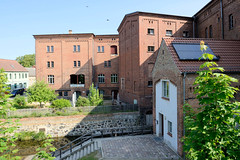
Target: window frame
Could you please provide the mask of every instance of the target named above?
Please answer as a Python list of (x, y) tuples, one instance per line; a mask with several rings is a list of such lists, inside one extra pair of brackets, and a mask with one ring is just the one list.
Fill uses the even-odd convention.
[(73, 61), (74, 63), (74, 67), (77, 67), (77, 61)]
[(210, 25), (209, 28), (209, 38), (213, 38), (213, 34), (212, 25)]
[(183, 37), (188, 38), (189, 36), (189, 31), (183, 31)]
[(111, 83), (115, 84), (118, 83), (118, 74), (111, 74)]
[(98, 74), (98, 83), (105, 83), (105, 75), (103, 74)]
[(168, 120), (168, 135), (172, 137), (172, 122)]
[(148, 46), (148, 52), (154, 52), (155, 50), (155, 46)]
[[(154, 30), (153, 28), (148, 28), (147, 31), (148, 35), (155, 35)], [(151, 33), (151, 31), (152, 31), (152, 32)]]
[(172, 36), (173, 35), (173, 31), (171, 30), (166, 30), (166, 36)]
[(230, 14), (229, 17), (229, 30), (233, 30), (234, 26), (234, 23), (233, 25), (234, 21), (233, 18), (233, 14)]
[(169, 88), (170, 84), (168, 80), (163, 80), (162, 83), (162, 97), (165, 98), (169, 99), (170, 95)]
[(152, 81), (148, 81), (148, 87), (153, 87), (153, 81), (151, 80)]
[(54, 81), (54, 75), (48, 75), (47, 79), (48, 78), (47, 80), (49, 85), (50, 84), (54, 84), (55, 79)]

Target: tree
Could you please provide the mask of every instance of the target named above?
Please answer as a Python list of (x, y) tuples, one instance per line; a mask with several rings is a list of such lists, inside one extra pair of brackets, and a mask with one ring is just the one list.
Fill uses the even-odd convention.
[(103, 105), (103, 99), (102, 95), (99, 95), (99, 90), (95, 88), (93, 82), (89, 89), (89, 93), (88, 98), (90, 102), (90, 105), (94, 106)]
[[(20, 157), (15, 157), (14, 154), (15, 153), (19, 150), (16, 149), (12, 149), (16, 146), (14, 143), (16, 140), (16, 136), (12, 136), (12, 135), (17, 128), (17, 121), (13, 122), (11, 120), (5, 119), (7, 120), (0, 120), (0, 159), (3, 160), (11, 160), (20, 159)], [(7, 79), (6, 74), (5, 74), (3, 69), (0, 69), (0, 114), (1, 118), (6, 118), (7, 114), (9, 110), (15, 110), (8, 103), (8, 99), (10, 96), (10, 94), (6, 94), (8, 89), (7, 84), (6, 86)]]
[(27, 55), (17, 57), (16, 60), (16, 61), (22, 65), (22, 66), (27, 67), (31, 67), (35, 65), (35, 54), (25, 54)]
[(48, 85), (43, 81), (37, 81), (33, 86), (29, 87), (27, 92), (28, 102), (32, 103), (33, 102), (38, 102), (40, 103), (40, 107), (42, 107), (42, 103), (50, 102), (56, 99), (57, 95), (56, 95), (54, 90), (48, 87)]
[(196, 112), (188, 105), (185, 106), (185, 114), (186, 114), (184, 122), (186, 129), (186, 134), (183, 139), (184, 143), (184, 148), (187, 154), (187, 159), (240, 159), (240, 131), (237, 126), (240, 122), (239, 107), (240, 103), (234, 100), (234, 95), (238, 89), (230, 86), (231, 82), (237, 82), (237, 79), (231, 77), (222, 73), (224, 69), (218, 66), (216, 62), (210, 61), (213, 59), (213, 55), (205, 53), (207, 47), (201, 41), (201, 49), (204, 53), (202, 57), (200, 57), (209, 60), (200, 66), (201, 71), (198, 72), (198, 76), (195, 80), (194, 84), (196, 87), (195, 94), (197, 94), (197, 98), (199, 101), (200, 108)]

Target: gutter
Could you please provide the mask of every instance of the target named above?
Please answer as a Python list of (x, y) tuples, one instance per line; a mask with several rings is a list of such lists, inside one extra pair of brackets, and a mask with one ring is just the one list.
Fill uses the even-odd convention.
[[(185, 84), (187, 82), (185, 82), (187, 74), (187, 72), (184, 72), (183, 75), (183, 103), (185, 106), (185, 95), (186, 97), (185, 92), (186, 89)], [(183, 113), (183, 138), (185, 135), (185, 126), (184, 121), (185, 117), (185, 113)], [(185, 153), (183, 150), (183, 156), (185, 160)], [(183, 141), (183, 145), (184, 147), (184, 143)]]

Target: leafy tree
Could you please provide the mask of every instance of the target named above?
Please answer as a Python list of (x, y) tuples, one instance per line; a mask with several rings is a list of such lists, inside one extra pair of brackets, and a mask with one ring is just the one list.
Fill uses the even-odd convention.
[(77, 100), (76, 105), (77, 107), (82, 106), (90, 106), (90, 100), (89, 102), (88, 98), (80, 96), (79, 96)]
[[(236, 79), (222, 73), (224, 69), (218, 66), (214, 61), (208, 61), (200, 66), (201, 71), (198, 72), (198, 76), (195, 80), (194, 84), (197, 86), (195, 92), (199, 101), (200, 107), (198, 111), (194, 111), (189, 105), (184, 106), (186, 115), (185, 118), (186, 134), (183, 139), (184, 143), (184, 148), (187, 154), (187, 159), (200, 159), (198, 160), (207, 159), (218, 159), (216, 160), (225, 159), (240, 159), (240, 130), (237, 126), (240, 122), (239, 108), (240, 104), (234, 100), (234, 95), (238, 89), (230, 86), (231, 82), (237, 82)], [(213, 60), (213, 55), (205, 53), (200, 57), (208, 60)], [(201, 41), (201, 50), (205, 52), (207, 47)]]
[(27, 55), (17, 57), (16, 60), (18, 62), (23, 66), (26, 67), (33, 67), (31, 66), (35, 65), (35, 54), (25, 54)]
[[(20, 159), (20, 157), (14, 157), (14, 152), (15, 154), (18, 150), (16, 149), (12, 149), (16, 146), (14, 142), (16, 141), (16, 137), (15, 136), (11, 136), (17, 128), (17, 121), (13, 122), (7, 119), (5, 120), (0, 120), (0, 159), (3, 160), (11, 160)], [(6, 84), (7, 80), (6, 74), (4, 73), (3, 69), (0, 69), (0, 114), (1, 118), (7, 117), (7, 112), (10, 110), (15, 110), (8, 103), (7, 99), (10, 97), (10, 94), (4, 94), (7, 92), (8, 88)]]
[(26, 105), (26, 101), (24, 96), (16, 95), (16, 96), (13, 100), (13, 104), (15, 105), (12, 105), (16, 108), (24, 108)]
[(38, 102), (40, 103), (40, 107), (42, 107), (42, 103), (45, 102), (43, 103), (54, 101), (52, 100), (56, 99), (57, 95), (56, 95), (54, 90), (48, 87), (48, 85), (43, 81), (37, 81), (33, 86), (29, 87), (27, 92), (28, 102), (32, 103), (33, 102)]
[(61, 109), (67, 107), (71, 107), (72, 106), (69, 100), (65, 99), (59, 99), (55, 100), (52, 102), (52, 106), (53, 108), (57, 108)]
[(94, 106), (103, 105), (103, 99), (102, 95), (99, 94), (99, 90), (95, 88), (93, 82), (89, 89), (89, 93), (88, 98), (90, 102), (90, 105)]

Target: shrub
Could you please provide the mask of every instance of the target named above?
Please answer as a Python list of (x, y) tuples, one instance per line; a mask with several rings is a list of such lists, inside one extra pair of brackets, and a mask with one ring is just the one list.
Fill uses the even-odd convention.
[(89, 99), (81, 96), (79, 96), (77, 100), (76, 105), (77, 107), (82, 106), (89, 106), (90, 105), (90, 101), (88, 100)]
[(25, 131), (18, 133), (17, 138), (20, 142), (21, 141), (30, 140), (41, 141), (47, 138), (44, 132), (39, 132), (37, 133), (33, 131)]
[(58, 108), (61, 109), (65, 107), (71, 107), (72, 106), (69, 100), (63, 99), (56, 99), (58, 100), (54, 100), (52, 103), (52, 107), (54, 108)]
[(99, 94), (99, 90), (94, 87), (94, 84), (92, 84), (89, 89), (89, 93), (88, 98), (90, 102), (91, 106), (98, 106), (103, 105), (103, 95), (101, 94)]
[(24, 96), (16, 95), (16, 96), (13, 101), (14, 107), (17, 108), (24, 108), (26, 105), (26, 101)]

